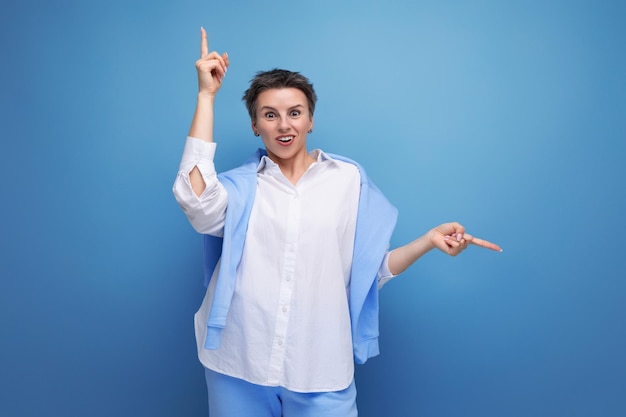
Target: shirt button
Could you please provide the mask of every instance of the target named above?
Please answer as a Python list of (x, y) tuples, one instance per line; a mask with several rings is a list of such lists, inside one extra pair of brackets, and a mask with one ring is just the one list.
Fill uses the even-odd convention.
[(285, 306), (282, 307), (282, 312), (287, 312), (288, 308)]
[(282, 346), (283, 344), (283, 340), (281, 339), (279, 339), (278, 342), (277, 342), (279, 346)]
[(291, 280), (291, 276), (289, 275), (287, 275), (286, 278), (285, 278), (287, 282), (290, 282)]

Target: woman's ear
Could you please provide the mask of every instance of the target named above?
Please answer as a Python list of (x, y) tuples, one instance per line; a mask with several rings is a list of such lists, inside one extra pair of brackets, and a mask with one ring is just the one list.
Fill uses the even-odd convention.
[(253, 120), (251, 120), (251, 127), (253, 132), (256, 137), (260, 136), (259, 132), (258, 131), (256, 126), (256, 122)]

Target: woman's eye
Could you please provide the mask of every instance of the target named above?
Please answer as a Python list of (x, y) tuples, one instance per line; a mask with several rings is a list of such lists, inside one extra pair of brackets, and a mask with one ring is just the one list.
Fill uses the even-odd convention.
[(271, 119), (275, 117), (275, 113), (271, 112), (267, 112), (265, 115), (265, 118)]
[(296, 117), (300, 116), (301, 112), (298, 110), (294, 110), (290, 113), (292, 117)]

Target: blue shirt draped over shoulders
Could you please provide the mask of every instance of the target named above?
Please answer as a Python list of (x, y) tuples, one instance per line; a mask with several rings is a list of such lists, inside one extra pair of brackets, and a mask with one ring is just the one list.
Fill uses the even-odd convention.
[[(350, 282), (349, 302), (354, 358), (357, 363), (362, 363), (379, 353), (378, 338), (378, 271), (388, 249), (390, 240), (397, 221), (397, 210), (368, 178), (363, 168), (353, 160), (339, 155), (328, 154), (331, 158), (356, 165), (360, 174), (360, 192)], [(208, 328), (205, 349), (217, 349), (221, 342), (221, 331), (224, 327), (235, 286), (236, 271), (242, 256), (248, 224), (256, 189), (257, 168), (260, 160), (267, 153), (262, 149), (258, 149), (256, 153), (238, 167), (217, 175), (228, 194), (228, 207), (226, 213), (223, 237), (204, 235), (204, 262), (205, 286), (209, 283), (217, 263), (221, 260), (216, 283), (215, 295), (207, 324)]]

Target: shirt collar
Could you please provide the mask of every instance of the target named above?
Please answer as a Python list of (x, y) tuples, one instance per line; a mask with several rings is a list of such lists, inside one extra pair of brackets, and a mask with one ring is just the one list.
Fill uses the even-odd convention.
[[(322, 163), (327, 161), (332, 164), (337, 164), (338, 162), (320, 149), (316, 149), (308, 153), (316, 160), (316, 163)], [(273, 161), (266, 155), (263, 155), (261, 158), (257, 167), (257, 173), (260, 173), (271, 167), (275, 167), (278, 168), (277, 164)]]

